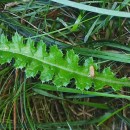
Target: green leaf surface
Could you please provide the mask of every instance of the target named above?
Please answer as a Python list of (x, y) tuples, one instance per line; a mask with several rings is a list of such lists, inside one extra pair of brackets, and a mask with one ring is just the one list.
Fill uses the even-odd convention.
[[(58, 87), (65, 86), (69, 84), (71, 79), (75, 79), (75, 84), (77, 89), (83, 90), (87, 90), (93, 86), (93, 84), (96, 91), (102, 89), (106, 86), (110, 86), (111, 87), (115, 90), (120, 90), (123, 86), (127, 86), (130, 87), (130, 81), (126, 78), (125, 77), (121, 79), (116, 78), (114, 73), (108, 68), (104, 69), (101, 73), (99, 73), (97, 64), (95, 63), (94, 62), (92, 57), (86, 59), (83, 65), (79, 65), (79, 56), (72, 50), (67, 51), (66, 55), (63, 56), (63, 54), (61, 50), (56, 47), (58, 46), (51, 46), (48, 53), (46, 50), (46, 45), (42, 42), (37, 43), (37, 46), (34, 46), (34, 42), (29, 38), (24, 44), (23, 36), (22, 38), (17, 32), (12, 38), (12, 41), (8, 41), (8, 39), (3, 35), (0, 36), (0, 64), (3, 64), (7, 62), (9, 63), (13, 58), (15, 61), (14, 66), (17, 68), (25, 68), (26, 76), (27, 78), (32, 77), (33, 77), (37, 74), (40, 74), (40, 78), (42, 82), (44, 82), (52, 80), (53, 84)], [(93, 70), (90, 69), (92, 68)]]

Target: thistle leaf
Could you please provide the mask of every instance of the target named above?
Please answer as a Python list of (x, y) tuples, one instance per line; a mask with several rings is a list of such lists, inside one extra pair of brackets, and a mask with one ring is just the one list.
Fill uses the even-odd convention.
[(79, 56), (72, 50), (67, 51), (66, 55), (64, 57), (62, 51), (55, 46), (51, 46), (49, 52), (46, 51), (46, 44), (41, 41), (40, 41), (35, 48), (33, 40), (29, 38), (28, 39), (26, 43), (24, 43), (23, 37), (17, 33), (12, 37), (12, 41), (8, 41), (7, 37), (3, 34), (0, 37), (0, 64), (9, 63), (10, 63), (13, 58), (15, 62), (14, 65), (17, 68), (25, 68), (26, 77), (28, 78), (30, 77), (34, 77), (38, 74), (40, 74), (40, 78), (42, 82), (50, 81), (51, 80), (54, 84), (56, 87), (66, 86), (69, 84), (71, 79), (75, 79), (75, 84), (78, 89), (82, 90), (86, 89), (87, 90), (94, 86), (95, 90), (97, 91), (104, 88), (105, 86), (109, 86), (113, 88), (116, 92), (116, 90), (120, 90), (123, 86), (127, 86), (130, 87), (130, 81), (125, 77), (120, 79), (116, 78), (114, 73), (112, 72), (110, 68), (105, 68), (100, 74), (98, 71), (98, 67), (96, 63), (95, 64), (92, 57), (91, 57), (85, 60), (84, 64), (83, 65), (79, 65)]

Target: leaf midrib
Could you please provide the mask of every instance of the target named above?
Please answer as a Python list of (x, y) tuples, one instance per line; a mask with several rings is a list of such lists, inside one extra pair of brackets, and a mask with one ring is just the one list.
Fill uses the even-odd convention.
[[(125, 86), (128, 86), (126, 85), (130, 86), (130, 83), (128, 82), (124, 82), (116, 81), (119, 79), (115, 80), (111, 80), (104, 78), (98, 77), (98, 76), (93, 78), (88, 76), (89, 75), (83, 74), (85, 73), (80, 73), (76, 71), (71, 70), (64, 67), (60, 66), (56, 64), (53, 64), (44, 60), (40, 60), (40, 58), (33, 56), (23, 54), (25, 53), (20, 53), (16, 51), (14, 52), (11, 51), (6, 48), (5, 47), (5, 51), (3, 48), (0, 48), (0, 51), (7, 52), (7, 53), (11, 53), (12, 55), (17, 54), (15, 55), (19, 55), (30, 58), (31, 59), (35, 60), (39, 62), (41, 62), (48, 65), (61, 69), (71, 73), (76, 73), (74, 74), (80, 75), (84, 77), (94, 79), (92, 80), (97, 80), (101, 81), (108, 82), (108, 84), (109, 86), (109, 83), (118, 84)], [(12, 58), (14, 57), (16, 56), (12, 56)]]
[[(7, 52), (7, 49), (4, 50), (3, 48), (0, 48), (0, 52), (1, 51), (13, 54), (19, 55), (30, 58), (31, 59), (35, 60), (39, 62), (41, 62), (48, 65), (61, 69), (67, 71), (71, 73), (75, 73), (75, 74), (79, 75), (90, 78), (92, 77), (87, 77), (89, 76), (83, 73), (80, 73), (76, 71), (71, 70), (64, 67), (60, 66), (56, 64), (53, 64), (44, 60), (41, 60), (40, 58), (33, 56), (27, 55), (23, 53), (15, 52), (17, 51), (13, 52), (9, 50)], [(13, 56), (11, 57), (16, 57), (14, 56)]]

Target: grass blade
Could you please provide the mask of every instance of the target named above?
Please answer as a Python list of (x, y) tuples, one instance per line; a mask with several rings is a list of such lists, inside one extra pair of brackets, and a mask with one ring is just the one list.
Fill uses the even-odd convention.
[(32, 87), (34, 88), (39, 88), (45, 90), (54, 91), (65, 92), (70, 93), (85, 94), (96, 96), (105, 97), (122, 98), (130, 100), (130, 96), (123, 95), (119, 94), (120, 95), (114, 94), (110, 94), (103, 92), (105, 93), (98, 92), (84, 91), (83, 91), (76, 89), (62, 87), (58, 88), (57, 87), (45, 84), (37, 84)]
[(72, 7), (82, 10), (93, 12), (105, 15), (116, 16), (121, 17), (130, 18), (130, 13), (121, 11), (118, 11), (106, 9), (95, 7), (87, 5), (85, 5), (81, 3), (74, 2), (67, 0), (61, 0), (63, 1), (59, 0), (61, 1), (57, 0), (52, 0), (50, 1), (56, 2), (60, 4), (61, 4)]

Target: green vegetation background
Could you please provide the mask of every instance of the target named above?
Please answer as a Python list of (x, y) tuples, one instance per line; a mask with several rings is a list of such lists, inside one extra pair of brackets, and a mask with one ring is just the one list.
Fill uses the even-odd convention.
[[(16, 32), (23, 36), (25, 41), (30, 37), (37, 44), (39, 40), (43, 40), (45, 42), (48, 50), (53, 45), (57, 45), (59, 49), (63, 50), (64, 55), (68, 49), (74, 49), (75, 53), (79, 55), (79, 64), (83, 64), (85, 59), (93, 56), (94, 62), (98, 64), (100, 68), (98, 71), (100, 72), (104, 69), (109, 67), (115, 73), (117, 78), (125, 77), (129, 78), (130, 74), (130, 70), (129, 66), (130, 60), (129, 56), (130, 48), (130, 15), (129, 11), (130, 7), (130, 0), (122, 0), (118, 1), (114, 0), (98, 0), (100, 1), (80, 0), (70, 1), (66, 0), (62, 1), (54, 0), (50, 1), (48, 0), (44, 1), (40, 0), (18, 1), (5, 0), (0, 2), (0, 35), (4, 33), (10, 41)], [(14, 62), (12, 59), (11, 63), (6, 63), (0, 66), (0, 129), (31, 129), (33, 130), (38, 129), (49, 130), (47, 129), (62, 130), (78, 130), (82, 129), (93, 130), (122, 129), (126, 130), (130, 128), (130, 116), (129, 109), (130, 105), (129, 100), (130, 100), (129, 93), (129, 83), (125, 85), (122, 89), (115, 91), (109, 86), (105, 86), (104, 88), (97, 92), (91, 88), (88, 92), (87, 90), (83, 91), (75, 88), (74, 79), (71, 80), (69, 86), (57, 88), (53, 85), (51, 81), (44, 83), (41, 82), (38, 75), (33, 78), (26, 79), (24, 69), (15, 69), (13, 66)], [(2, 53), (0, 51), (0, 58), (2, 57)], [(108, 79), (112, 77), (108, 77)]]

